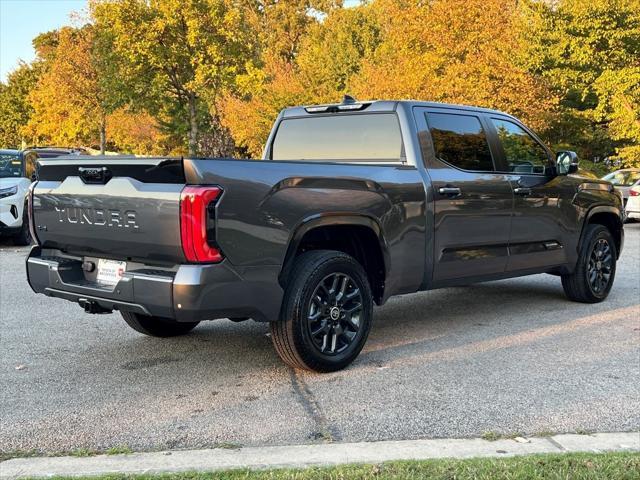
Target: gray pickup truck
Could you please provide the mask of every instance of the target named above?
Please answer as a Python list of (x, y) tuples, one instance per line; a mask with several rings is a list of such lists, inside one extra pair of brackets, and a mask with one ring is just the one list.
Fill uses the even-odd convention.
[(604, 301), (613, 284), (617, 260), (623, 247), (623, 202), (610, 183), (580, 177), (574, 152), (553, 153), (525, 126), (511, 115), (487, 109), (413, 101), (358, 102), (347, 97), (339, 104), (286, 108), (277, 118), (261, 160), (110, 157), (78, 157), (39, 161), (38, 180), (31, 189), (29, 208), (34, 245), (27, 259), (28, 279), (33, 291), (79, 303), (88, 314), (120, 311), (126, 323), (139, 332), (161, 338), (185, 334), (203, 320), (226, 318), (270, 322), (273, 343), (282, 360), (293, 367), (325, 372), (344, 368), (358, 356), (371, 329), (373, 304), (383, 305), (391, 296), (503, 278), (542, 273), (559, 275), (568, 298), (582, 302)]

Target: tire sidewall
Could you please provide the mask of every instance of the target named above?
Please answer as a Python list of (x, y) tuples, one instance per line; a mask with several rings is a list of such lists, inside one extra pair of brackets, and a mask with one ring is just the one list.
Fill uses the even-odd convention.
[[(583, 280), (586, 286), (586, 290), (594, 299), (603, 300), (608, 296), (615, 280), (617, 252), (616, 246), (613, 238), (608, 229), (602, 226), (594, 228), (586, 243), (581, 259), (583, 272)], [(595, 292), (592, 287), (589, 281), (589, 276), (588, 267), (591, 254), (595, 245), (601, 238), (607, 241), (612, 251), (613, 261), (612, 263), (611, 276), (606, 288), (601, 292)]]
[(29, 227), (29, 221), (28, 214), (27, 205), (25, 204), (22, 217), (23, 218), (21, 227), (19, 232), (15, 235), (13, 239), (15, 244), (19, 246), (27, 246), (33, 243), (33, 239), (31, 237), (31, 233)]
[[(327, 258), (306, 278), (296, 279), (298, 284), (295, 294), (296, 301), (293, 308), (293, 330), (295, 346), (304, 363), (313, 368), (329, 371), (340, 369), (352, 362), (359, 354), (365, 344), (371, 327), (373, 307), (373, 303), (371, 291), (367, 277), (361, 266), (351, 257), (336, 252), (336, 256)], [(335, 355), (326, 355), (319, 352), (312, 340), (307, 327), (307, 314), (312, 296), (317, 286), (324, 278), (333, 273), (343, 273), (349, 275), (361, 292), (363, 309), (360, 328), (354, 341), (345, 351)]]

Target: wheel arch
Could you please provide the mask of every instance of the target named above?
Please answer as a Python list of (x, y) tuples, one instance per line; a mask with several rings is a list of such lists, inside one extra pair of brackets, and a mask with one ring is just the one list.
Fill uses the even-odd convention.
[(284, 289), (287, 285), (293, 264), (298, 255), (306, 251), (318, 249), (329, 249), (341, 251), (350, 255), (356, 259), (366, 271), (376, 303), (380, 303), (384, 297), (384, 289), (390, 263), (388, 246), (381, 227), (377, 220), (370, 216), (359, 214), (333, 214), (329, 213), (311, 217), (304, 220), (294, 230), (289, 242), (281, 271), (278, 277), (279, 283)]
[(623, 222), (619, 210), (612, 206), (595, 206), (589, 210), (583, 223), (580, 240), (580, 249), (584, 241), (584, 235), (587, 225), (592, 224), (599, 224), (608, 228), (614, 238), (616, 245), (616, 252), (617, 258), (619, 258), (624, 242), (624, 237)]

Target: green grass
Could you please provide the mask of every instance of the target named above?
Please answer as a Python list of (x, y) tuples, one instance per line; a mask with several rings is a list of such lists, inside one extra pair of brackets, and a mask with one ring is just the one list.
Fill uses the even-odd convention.
[(70, 451), (67, 453), (69, 456), (78, 457), (88, 457), (98, 455), (99, 452), (97, 450), (84, 448), (79, 448)]
[(104, 452), (108, 455), (129, 454), (133, 453), (133, 451), (128, 446), (124, 445), (118, 445), (120, 446), (115, 446), (108, 449)]
[(481, 438), (488, 441), (496, 441), (502, 438), (500, 434), (496, 432), (492, 431), (486, 431), (482, 434)]
[(13, 450), (0, 452), (0, 462), (2, 462), (14, 458), (21, 458), (38, 457), (43, 455), (40, 451), (33, 449), (35, 450)]
[(128, 454), (133, 453), (130, 447), (123, 445), (118, 445), (105, 450), (101, 450), (86, 448), (79, 448), (67, 451), (49, 452), (34, 449), (32, 450), (22, 450), (0, 451), (0, 462), (16, 458), (47, 457), (58, 457), (62, 456), (83, 457), (89, 457), (104, 454), (109, 455)]
[(240, 449), (242, 448), (242, 444), (230, 442), (220, 442), (222, 443), (218, 443), (214, 444), (213, 448), (221, 449), (236, 450)]
[(601, 479), (630, 480), (640, 480), (640, 454), (623, 452), (598, 454), (585, 453), (577, 454), (555, 454), (514, 457), (459, 460), (444, 459), (440, 460), (391, 462), (372, 465), (352, 465), (324, 468), (262, 470), (262, 471), (237, 470), (206, 473), (190, 473), (155, 475), (108, 475), (92, 478), (92, 480), (416, 480), (420, 479), (439, 480), (519, 480), (523, 479), (566, 480), (597, 480)]

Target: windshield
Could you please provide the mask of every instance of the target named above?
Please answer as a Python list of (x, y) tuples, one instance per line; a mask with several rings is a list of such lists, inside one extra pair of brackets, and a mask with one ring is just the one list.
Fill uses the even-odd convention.
[(23, 175), (22, 160), (18, 154), (6, 154), (2, 153), (4, 154), (0, 154), (0, 178), (15, 177), (22, 177)]
[(627, 187), (631, 186), (639, 180), (640, 180), (640, 171), (616, 171), (605, 176), (603, 179), (612, 183), (613, 185)]

